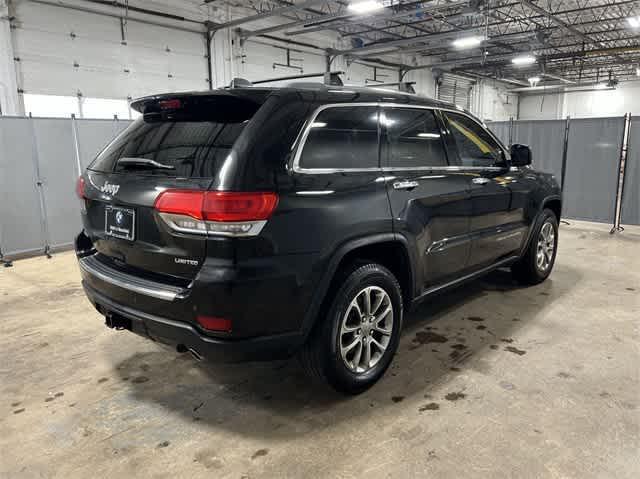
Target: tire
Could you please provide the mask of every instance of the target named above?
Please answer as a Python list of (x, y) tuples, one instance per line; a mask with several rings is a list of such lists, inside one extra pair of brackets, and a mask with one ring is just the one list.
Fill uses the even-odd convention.
[[(512, 265), (512, 272), (516, 280), (522, 284), (533, 285), (538, 284), (545, 280), (550, 274), (554, 265), (557, 251), (558, 241), (558, 220), (553, 212), (548, 209), (544, 209), (539, 218), (527, 249), (521, 259)], [(551, 247), (549, 238), (553, 238)], [(539, 253), (543, 255), (541, 260), (538, 255)]]
[[(381, 378), (390, 364), (398, 346), (403, 318), (403, 306), (400, 286), (394, 275), (384, 266), (374, 263), (367, 262), (352, 265), (340, 271), (326, 302), (326, 316), (322, 314), (301, 353), (302, 364), (308, 372), (341, 393), (358, 394), (366, 390)], [(368, 367), (366, 367), (367, 349), (370, 351)], [(366, 301), (367, 295), (370, 299), (368, 315)], [(382, 318), (389, 307), (392, 311)], [(383, 330), (390, 334), (382, 334)]]

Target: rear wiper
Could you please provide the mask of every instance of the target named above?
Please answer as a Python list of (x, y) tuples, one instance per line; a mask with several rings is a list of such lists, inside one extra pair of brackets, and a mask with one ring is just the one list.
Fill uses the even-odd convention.
[(143, 158), (136, 158), (124, 157), (117, 160), (117, 165), (125, 167), (135, 167), (157, 169), (171, 170), (175, 170), (174, 166), (161, 163), (154, 160)]

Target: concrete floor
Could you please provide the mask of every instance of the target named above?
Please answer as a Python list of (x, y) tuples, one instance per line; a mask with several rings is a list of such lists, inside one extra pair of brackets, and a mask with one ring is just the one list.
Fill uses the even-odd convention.
[(219, 477), (368, 477), (487, 477), (640, 478), (640, 230), (631, 228), (617, 236), (608, 236), (608, 227), (573, 222), (561, 228), (559, 258), (549, 281), (526, 290), (513, 285), (507, 272), (498, 272), (430, 302), (408, 316), (397, 359), (381, 382), (360, 397), (344, 398), (309, 383), (296, 361), (233, 365), (203, 364), (125, 332), (109, 331), (84, 297), (74, 256), (68, 253), (17, 261), (11, 269), (0, 269), (0, 477)]

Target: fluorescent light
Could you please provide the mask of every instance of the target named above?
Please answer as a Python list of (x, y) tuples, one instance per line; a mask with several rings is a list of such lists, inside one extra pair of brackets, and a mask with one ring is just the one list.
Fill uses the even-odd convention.
[(640, 26), (640, 16), (635, 16), (637, 17), (631, 17), (627, 18), (627, 21), (632, 28), (639, 28)]
[(440, 134), (430, 133), (418, 133), (418, 137), (425, 138), (435, 139), (440, 138)]
[(484, 38), (480, 36), (469, 36), (471, 37), (466, 37), (455, 39), (452, 43), (453, 47), (460, 49), (472, 48), (480, 45), (484, 40)]
[(384, 6), (380, 3), (376, 1), (372, 0), (364, 0), (359, 2), (353, 3), (348, 6), (348, 9), (356, 13), (367, 13), (382, 9)]
[(312, 128), (321, 128), (326, 127), (327, 124), (324, 122), (313, 122), (311, 125)]
[(536, 62), (536, 58), (534, 56), (530, 55), (521, 55), (523, 56), (514, 57), (511, 62), (515, 65), (528, 65), (532, 64)]
[(638, 67), (636, 67), (636, 76), (639, 76), (640, 78), (640, 66)]

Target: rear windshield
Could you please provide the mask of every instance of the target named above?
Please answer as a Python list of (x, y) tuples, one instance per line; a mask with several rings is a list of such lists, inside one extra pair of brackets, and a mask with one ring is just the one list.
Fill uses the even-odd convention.
[(146, 114), (138, 119), (100, 153), (90, 166), (90, 170), (110, 173), (114, 172), (189, 178), (213, 177), (217, 174), (220, 166), (258, 107), (246, 109), (244, 115), (238, 115), (240, 108), (226, 116), (209, 103), (206, 108), (212, 108), (210, 115), (203, 114), (203, 108), (192, 114), (187, 110), (177, 114)]

